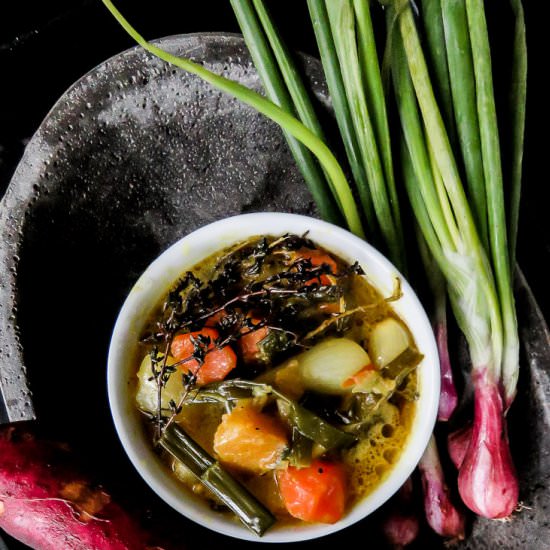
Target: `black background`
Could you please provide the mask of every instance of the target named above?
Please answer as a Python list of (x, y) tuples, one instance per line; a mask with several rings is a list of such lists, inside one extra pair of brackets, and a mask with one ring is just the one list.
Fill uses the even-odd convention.
[[(133, 45), (131, 41), (117, 25), (99, 0), (34, 0), (22, 2), (11, 2), (9, 7), (3, 3), (0, 25), (0, 197), (4, 191), (29, 139), (60, 95), (77, 79), (105, 59)], [(544, 2), (525, 0), (529, 53), (528, 108), (524, 187), (521, 210), (518, 260), (546, 317), (550, 317), (550, 293), (548, 281), (550, 259), (548, 147), (548, 93), (545, 88), (548, 69), (548, 32), (542, 28), (545, 23)], [(119, 0), (116, 5), (147, 39), (182, 33), (212, 31), (238, 32), (238, 27), (227, 0), (168, 1), (162, 0), (146, 3)], [(308, 21), (305, 3), (294, 0), (280, 0), (268, 3), (291, 48), (316, 55), (315, 43)], [(507, 3), (501, 0), (487, 2), (495, 11)], [(498, 33), (508, 32), (504, 24), (502, 29), (493, 29)]]

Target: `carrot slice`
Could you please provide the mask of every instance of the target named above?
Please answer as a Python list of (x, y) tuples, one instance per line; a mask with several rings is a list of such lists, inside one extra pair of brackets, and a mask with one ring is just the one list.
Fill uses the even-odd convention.
[(344, 469), (341, 464), (319, 460), (314, 460), (310, 466), (303, 468), (289, 467), (278, 474), (279, 487), (282, 499), (289, 513), (294, 517), (309, 522), (334, 523), (342, 517), (345, 509), (346, 493), (346, 478)]
[(235, 353), (230, 346), (225, 346), (220, 349), (215, 348), (214, 341), (219, 335), (218, 330), (206, 327), (202, 330), (178, 335), (174, 338), (171, 347), (171, 354), (178, 362), (192, 357), (194, 350), (193, 339), (196, 339), (199, 335), (210, 338), (210, 343), (207, 348), (207, 352), (202, 367), (197, 360), (193, 359), (181, 364), (180, 367), (183, 372), (191, 372), (197, 375), (197, 383), (199, 386), (207, 384), (211, 382), (223, 380), (236, 366), (237, 362), (237, 358)]
[(376, 370), (375, 366), (371, 362), (365, 366), (358, 371), (353, 375), (347, 378), (342, 384), (342, 388), (349, 388), (355, 385), (359, 384), (368, 377), (370, 372)]
[[(330, 268), (330, 273), (334, 275), (337, 271), (337, 265), (334, 259), (333, 259), (327, 254), (319, 250), (305, 249), (300, 249), (298, 252), (299, 257), (303, 259), (307, 259), (311, 261), (312, 266), (317, 267), (323, 265), (328, 265)], [(310, 285), (319, 282), (324, 286), (328, 286), (334, 284), (328, 274), (323, 274), (319, 277), (306, 282), (306, 285)]]
[[(262, 340), (266, 338), (269, 332), (268, 328), (264, 326), (257, 329), (253, 330), (247, 328), (243, 329), (244, 334), (239, 338), (238, 343), (240, 354), (246, 363), (255, 362), (260, 359), (262, 351), (259, 344)], [(252, 317), (252, 326), (258, 325), (262, 320)]]

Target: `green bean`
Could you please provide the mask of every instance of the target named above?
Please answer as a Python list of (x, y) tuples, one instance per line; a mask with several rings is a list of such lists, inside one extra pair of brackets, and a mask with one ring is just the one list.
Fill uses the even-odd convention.
[(266, 507), (262, 504), (242, 485), (234, 478), (214, 459), (201, 447), (177, 424), (171, 424), (165, 431), (159, 442), (160, 446), (185, 465), (197, 478), (202, 483), (227, 506), (231, 509), (243, 524), (254, 533), (261, 536), (265, 531), (275, 523), (276, 519)]

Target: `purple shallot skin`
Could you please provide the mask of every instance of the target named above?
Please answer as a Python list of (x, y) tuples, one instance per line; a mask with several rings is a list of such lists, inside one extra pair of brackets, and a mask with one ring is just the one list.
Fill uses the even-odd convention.
[(391, 501), (390, 507), (383, 521), (382, 528), (385, 537), (389, 545), (393, 548), (397, 550), (404, 548), (410, 544), (417, 538), (420, 528), (418, 516), (414, 513), (413, 496), (413, 484), (411, 478), (409, 477)]
[(438, 421), (448, 421), (452, 415), (458, 403), (458, 397), (454, 382), (450, 358), (448, 348), (448, 339), (446, 318), (441, 319), (439, 315), (436, 323), (434, 329), (440, 359), (441, 379), (441, 390), (438, 413)]
[(472, 434), (472, 428), (471, 424), (469, 424), (449, 434), (447, 441), (447, 447), (450, 459), (458, 470), (460, 469), (469, 446)]
[(432, 436), (419, 465), (424, 493), (424, 504), (427, 521), (434, 531), (444, 537), (459, 540), (464, 539), (465, 518), (463, 512), (456, 507), (452, 502), (441, 465), (434, 436)]
[(509, 517), (518, 506), (519, 485), (509, 448), (503, 400), (497, 384), (491, 380), (486, 368), (473, 371), (474, 395), (474, 419), (470, 441), (459, 471), (458, 484), (460, 495), (465, 504), (478, 515), (494, 519)]

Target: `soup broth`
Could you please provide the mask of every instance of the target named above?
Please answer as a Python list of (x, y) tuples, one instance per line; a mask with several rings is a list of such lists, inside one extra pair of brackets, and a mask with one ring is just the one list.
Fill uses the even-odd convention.
[[(349, 264), (302, 236), (257, 236), (214, 254), (184, 274), (152, 313), (142, 340), (143, 352), (137, 371), (136, 401), (154, 445), (168, 425), (176, 423), (238, 479), (281, 521), (334, 522), (376, 487), (391, 470), (407, 440), (414, 414), (417, 391), (416, 367), (422, 358), (407, 327), (392, 309), (391, 302), (400, 298), (398, 280), (393, 296), (383, 296), (372, 286), (359, 266)], [(179, 481), (223, 511), (223, 507), (182, 463), (165, 454), (164, 459)]]

